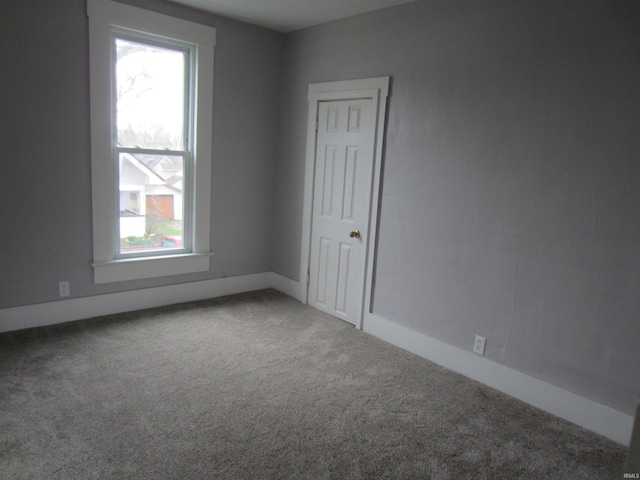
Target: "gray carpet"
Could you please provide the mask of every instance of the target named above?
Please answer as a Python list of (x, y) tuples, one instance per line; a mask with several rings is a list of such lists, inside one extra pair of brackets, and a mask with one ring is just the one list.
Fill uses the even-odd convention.
[(268, 290), (0, 335), (0, 479), (285, 479), (569, 479), (621, 479), (627, 449), (372, 337), (273, 290)]

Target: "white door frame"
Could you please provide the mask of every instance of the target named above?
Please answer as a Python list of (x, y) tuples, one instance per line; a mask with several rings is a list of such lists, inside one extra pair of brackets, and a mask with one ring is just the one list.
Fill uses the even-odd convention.
[(300, 272), (301, 298), (304, 304), (308, 304), (308, 276), (310, 261), (313, 196), (316, 153), (316, 121), (318, 117), (319, 102), (356, 99), (371, 99), (373, 103), (374, 126), (373, 173), (373, 182), (370, 203), (370, 212), (368, 224), (364, 233), (367, 243), (365, 253), (365, 270), (364, 295), (360, 318), (356, 319), (356, 328), (363, 329), (363, 318), (370, 312), (373, 277), (373, 265), (377, 227), (383, 142), (389, 84), (389, 76), (365, 79), (309, 84), (308, 96), (309, 101), (303, 214)]

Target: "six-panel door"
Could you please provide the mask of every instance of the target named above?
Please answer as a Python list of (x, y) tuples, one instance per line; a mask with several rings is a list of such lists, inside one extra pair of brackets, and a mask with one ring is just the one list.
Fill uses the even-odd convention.
[(373, 123), (372, 101), (368, 99), (319, 102), (315, 169), (309, 292), (309, 304), (349, 322), (355, 324), (361, 312), (364, 292), (364, 273), (369, 217), (373, 172)]

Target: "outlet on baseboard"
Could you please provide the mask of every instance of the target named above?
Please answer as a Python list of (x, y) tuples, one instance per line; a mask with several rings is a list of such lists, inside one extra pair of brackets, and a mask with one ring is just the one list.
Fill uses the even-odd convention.
[(63, 281), (59, 282), (59, 296), (62, 297), (66, 297), (70, 296), (70, 282), (68, 281)]
[(486, 338), (478, 335), (476, 335), (473, 349), (474, 353), (478, 354), (483, 356), (485, 351), (486, 342)]

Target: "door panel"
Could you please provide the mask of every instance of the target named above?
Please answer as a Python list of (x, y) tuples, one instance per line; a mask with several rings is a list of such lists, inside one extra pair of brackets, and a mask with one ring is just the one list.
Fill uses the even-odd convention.
[(334, 197), (333, 193), (334, 189), (334, 168), (336, 156), (336, 146), (326, 146), (325, 154), (321, 161), (323, 164), (323, 175), (322, 206), (322, 215), (327, 218), (333, 218), (333, 207)]
[(336, 312), (347, 316), (347, 305), (349, 289), (349, 275), (351, 267), (351, 254), (352, 246), (341, 242), (340, 245), (337, 278), (338, 276), (336, 306)]
[(320, 306), (327, 308), (327, 278), (328, 273), (331, 269), (329, 264), (330, 258), (330, 253), (331, 241), (328, 239), (320, 237), (319, 242), (317, 277), (316, 303)]
[[(349, 322), (355, 324), (361, 312), (364, 292), (364, 273), (373, 172), (373, 102), (369, 99), (326, 102), (319, 103), (312, 221), (311, 250), (309, 276), (309, 304)], [(359, 237), (349, 235), (357, 229), (361, 232)]]
[(347, 147), (344, 180), (344, 193), (342, 207), (342, 220), (354, 222), (353, 212), (355, 201), (356, 186), (355, 184), (357, 176), (357, 168), (358, 148), (354, 146)]

